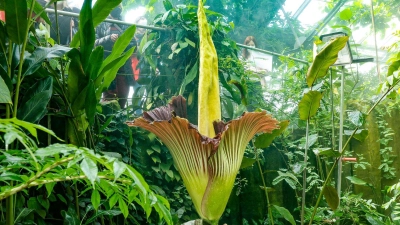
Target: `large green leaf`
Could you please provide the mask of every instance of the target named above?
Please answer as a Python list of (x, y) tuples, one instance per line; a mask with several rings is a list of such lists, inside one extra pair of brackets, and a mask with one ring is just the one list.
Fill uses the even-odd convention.
[(257, 137), (255, 141), (255, 146), (258, 148), (266, 148), (272, 143), (274, 139), (282, 133), (288, 126), (290, 121), (288, 120), (284, 120), (286, 121), (281, 121), (279, 125), (280, 128), (278, 129), (273, 130), (272, 133), (265, 133)]
[(2, 78), (1, 76), (0, 79), (0, 103), (7, 103), (12, 104), (12, 102), (10, 92), (6, 84)]
[(20, 106), (24, 104), (31, 98), (35, 95), (41, 92), (51, 90), (53, 89), (53, 78), (49, 76), (40, 80), (28, 89), (24, 94), (24, 96), (20, 102)]
[(361, 179), (354, 176), (347, 176), (346, 179), (347, 179), (353, 184), (364, 186), (370, 186), (367, 182)]
[(10, 119), (0, 119), (0, 123), (4, 124), (11, 123), (15, 126), (22, 127), (28, 131), (33, 137), (37, 138), (37, 129), (47, 133), (55, 137), (59, 140), (62, 141), (62, 140), (57, 137), (53, 131), (46, 128), (40, 125), (31, 123), (17, 119), (18, 118), (12, 118)]
[[(95, 81), (95, 87), (99, 87), (96, 91), (96, 98), (99, 99), (101, 95), (102, 91), (106, 90), (109, 87), (111, 83), (115, 78), (118, 71), (120, 67), (124, 65), (125, 63), (130, 57), (133, 54), (134, 48), (132, 48), (122, 55), (111, 62), (104, 68), (102, 70), (100, 74)], [(103, 83), (100, 88), (101, 81), (103, 81)]]
[(316, 56), (313, 62), (308, 71), (306, 80), (309, 87), (312, 87), (317, 78), (320, 78), (325, 77), (330, 66), (334, 64), (337, 60), (339, 51), (344, 48), (348, 40), (348, 36), (342, 36), (344, 37), (340, 37), (336, 38), (324, 47)]
[(339, 205), (339, 199), (338, 194), (335, 188), (331, 186), (326, 186), (323, 190), (323, 194), (329, 206), (332, 210), (336, 210)]
[(310, 91), (305, 94), (299, 104), (299, 115), (301, 120), (307, 120), (316, 114), (317, 111), (320, 105), (320, 100), (321, 100), (323, 96), (321, 92), (317, 91)]
[(92, 17), (92, 1), (90, 0), (85, 0), (82, 7), (80, 15), (80, 22), (79, 27), (80, 33), (79, 33), (81, 45), (80, 46), (81, 58), (81, 62), (85, 71), (88, 66), (90, 57), (91, 54), (93, 49), (95, 38), (95, 34), (93, 22)]
[(5, 0), (5, 12), (7, 24), (6, 23), (6, 28), (8, 36), (14, 43), (18, 44), (22, 44), (27, 35), (28, 20), (27, 15), (28, 15), (27, 4), (26, 0)]
[[(365, 141), (366, 137), (367, 138), (369, 134), (368, 130), (364, 129), (358, 129), (354, 135), (353, 138), (354, 138), (359, 141), (361, 142)], [(344, 130), (344, 135), (346, 135), (350, 136), (353, 132), (353, 130)]]
[(196, 62), (190, 70), (186, 75), (183, 82), (182, 81), (181, 87), (179, 92), (181, 96), (183, 94), (185, 90), (186, 85), (193, 81), (196, 77), (198, 73), (199, 67), (198, 62), (200, 61), (196, 61)]
[(387, 76), (390, 76), (391, 75), (396, 71), (400, 69), (400, 60), (396, 61), (395, 61), (390, 64), (388, 70)]
[(275, 205), (273, 205), (273, 206), (283, 218), (289, 222), (293, 225), (295, 225), (295, 221), (293, 216), (291, 214), (286, 208)]
[[(122, 0), (97, 0), (92, 10), (92, 16), (93, 26), (95, 27), (98, 25), (107, 18), (112, 10), (122, 2)], [(72, 47), (78, 47), (80, 43), (79, 36), (80, 38), (80, 31), (78, 31), (78, 32), (73, 38), (70, 45)], [(81, 13), (82, 15), (82, 10)]]
[(72, 49), (67, 47), (57, 45), (56, 46), (48, 48), (49, 47), (38, 47), (30, 56), (25, 59), (23, 67), (23, 76), (31, 75), (32, 74), (41, 66), (43, 61), (47, 59), (49, 59), (61, 57), (66, 53)]
[(160, 220), (163, 219), (167, 222), (168, 225), (172, 225), (173, 223), (172, 217), (170, 211), (170, 206), (168, 201), (163, 197), (159, 195), (156, 195), (157, 200), (155, 204), (154, 203), (154, 208), (155, 208), (159, 215)]
[(97, 77), (100, 69), (102, 65), (104, 52), (103, 47), (104, 46), (97, 46), (93, 51), (90, 56), (89, 63), (89, 65), (85, 73), (91, 80), (95, 80)]
[(100, 199), (100, 194), (97, 189), (94, 189), (92, 192), (91, 198), (91, 202), (93, 206), (93, 207), (96, 211), (98, 207), (99, 207), (101, 198)]
[(127, 205), (123, 199), (121, 198), (119, 198), (118, 203), (120, 211), (121, 211), (125, 218), (127, 218), (129, 214), (128, 206)]
[(348, 114), (348, 118), (352, 124), (353, 122), (353, 124), (358, 127), (362, 126), (365, 122), (365, 119), (366, 115), (359, 111), (348, 111), (347, 114)]
[(39, 93), (35, 95), (30, 99), (18, 110), (17, 117), (18, 119), (33, 123), (35, 123), (42, 119), (43, 117), (47, 112), (47, 105), (50, 100), (52, 94), (52, 90), (48, 90)]
[(105, 59), (101, 68), (102, 74), (104, 69), (109, 63), (110, 63), (114, 61), (115, 59), (119, 57), (124, 53), (131, 41), (134, 36), (136, 30), (136, 26), (134, 25), (131, 26), (123, 32), (123, 33), (116, 41), (113, 47), (111, 54)]
[(98, 168), (95, 162), (91, 159), (87, 157), (85, 157), (82, 161), (80, 165), (81, 169), (83, 172), (87, 177), (94, 187), (95, 184), (94, 183), (97, 177), (98, 172)]

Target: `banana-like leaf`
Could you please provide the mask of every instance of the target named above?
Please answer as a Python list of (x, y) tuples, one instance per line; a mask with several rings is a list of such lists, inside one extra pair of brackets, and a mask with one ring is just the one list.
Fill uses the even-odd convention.
[(312, 87), (317, 78), (321, 78), (327, 75), (327, 72), (330, 66), (334, 64), (337, 60), (339, 51), (343, 49), (345, 46), (348, 40), (348, 36), (342, 36), (344, 37), (340, 37), (336, 38), (328, 44), (318, 53), (308, 71), (306, 79), (307, 83), (309, 87)]
[(321, 92), (317, 91), (310, 91), (305, 94), (299, 104), (299, 111), (300, 119), (303, 120), (307, 120), (316, 114), (317, 111), (320, 105), (320, 100), (321, 100), (323, 96)]
[(22, 105), (19, 109), (17, 115), (19, 119), (33, 123), (39, 122), (47, 112), (47, 105), (51, 99), (53, 88), (53, 81), (52, 77), (46, 77), (38, 82), (31, 88), (27, 92), (24, 97), (22, 101)]
[(41, 92), (51, 90), (53, 89), (53, 78), (49, 76), (40, 80), (26, 91), (24, 94), (24, 96), (20, 102), (21, 105), (25, 104), (27, 101), (35, 95)]
[[(122, 0), (97, 0), (92, 10), (92, 16), (93, 26), (95, 27), (98, 25), (107, 18), (112, 10), (122, 2)], [(71, 47), (79, 47), (80, 41), (80, 31), (79, 31), (74, 35), (73, 39), (70, 44)], [(82, 10), (81, 13), (82, 15)]]
[(89, 76), (91, 80), (95, 80), (97, 77), (100, 69), (102, 65), (103, 59), (104, 49), (103, 51), (103, 46), (97, 46), (91, 54), (90, 57), (89, 62), (89, 66), (86, 72), (87, 76)]
[(116, 41), (114, 45), (111, 53), (104, 61), (100, 70), (102, 74), (104, 69), (109, 63), (110, 63), (114, 61), (115, 59), (119, 57), (124, 53), (128, 46), (134, 36), (136, 30), (136, 26), (134, 24), (127, 29), (124, 32)]
[(18, 110), (17, 117), (18, 119), (33, 123), (35, 123), (42, 119), (47, 112), (47, 105), (50, 100), (52, 94), (52, 90), (48, 90), (39, 93), (35, 95), (30, 99)]
[(134, 48), (132, 48), (111, 62), (104, 68), (102, 70), (99, 75), (95, 81), (95, 87), (99, 87), (96, 90), (96, 98), (100, 98), (102, 91), (106, 90), (110, 85), (111, 83), (115, 78), (118, 71), (120, 67), (124, 65), (125, 63), (131, 56), (133, 54)]
[(38, 70), (41, 66), (44, 60), (49, 59), (61, 57), (66, 53), (72, 49), (70, 48), (58, 45), (53, 46), (55, 47), (40, 47), (36, 48), (34, 52), (28, 57), (25, 60), (23, 66), (23, 73), (22, 71), (23, 76), (31, 75), (32, 74)]
[(10, 97), (10, 92), (6, 84), (2, 78), (1, 76), (0, 78), (0, 103), (5, 103), (12, 104), (11, 95)]
[(28, 15), (27, 4), (26, 0), (5, 0), (5, 8), (6, 24), (6, 28), (8, 36), (14, 43), (18, 44), (22, 44), (27, 35), (28, 19)]
[(85, 72), (86, 72), (89, 62), (90, 56), (92, 52), (94, 44), (95, 38), (95, 34), (93, 22), (92, 17), (92, 1), (90, 0), (85, 0), (81, 9), (79, 27), (80, 33), (78, 34), (80, 37), (81, 47), (80, 45), (81, 58), (81, 62)]

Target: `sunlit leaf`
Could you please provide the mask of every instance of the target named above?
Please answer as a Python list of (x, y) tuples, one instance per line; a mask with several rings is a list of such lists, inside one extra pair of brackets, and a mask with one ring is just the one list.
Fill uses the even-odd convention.
[(340, 19), (347, 21), (351, 19), (352, 17), (352, 12), (350, 8), (345, 8), (347, 9), (342, 10), (339, 14)]
[(98, 171), (98, 170), (97, 166), (95, 162), (89, 158), (87, 158), (87, 157), (83, 159), (80, 165), (81, 169), (87, 177), (94, 187), (94, 183), (97, 177)]
[(337, 151), (330, 148), (316, 148), (314, 149), (313, 150), (314, 154), (318, 156), (337, 157), (341, 156), (339, 155), (341, 154)]
[(348, 36), (344, 36), (342, 37), (338, 37), (336, 38), (324, 47), (316, 56), (312, 64), (309, 68), (306, 79), (309, 87), (312, 87), (317, 78), (321, 78), (327, 75), (327, 72), (330, 66), (334, 64), (337, 60), (339, 51), (343, 49), (345, 46), (347, 42), (349, 37)]
[(128, 217), (129, 213), (128, 207), (125, 202), (122, 198), (119, 198), (118, 202), (119, 208), (126, 219)]
[(321, 92), (317, 91), (310, 91), (305, 94), (304, 95), (299, 104), (299, 115), (301, 120), (307, 120), (314, 116), (316, 113), (320, 105), (320, 100), (321, 100), (323, 96)]
[(114, 180), (115, 181), (117, 179), (125, 172), (126, 168), (125, 164), (117, 160), (115, 160), (113, 164)]
[(347, 112), (349, 120), (355, 125), (358, 127), (362, 126), (364, 124), (366, 115), (362, 113), (359, 111), (351, 111)]
[(369, 186), (369, 184), (365, 181), (361, 179), (354, 176), (347, 176), (346, 179), (347, 179), (353, 184), (364, 186)]
[(93, 206), (93, 207), (96, 211), (98, 207), (99, 207), (100, 203), (100, 194), (97, 189), (94, 189), (92, 192), (91, 198), (91, 202)]

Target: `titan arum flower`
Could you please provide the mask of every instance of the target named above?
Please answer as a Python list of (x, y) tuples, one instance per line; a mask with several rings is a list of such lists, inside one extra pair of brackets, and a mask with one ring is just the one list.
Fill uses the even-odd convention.
[(246, 146), (255, 134), (259, 132), (270, 132), (277, 128), (278, 122), (265, 112), (245, 113), (239, 118), (226, 123), (221, 120), (221, 114), (219, 90), (217, 54), (209, 30), (205, 14), (201, 0), (199, 0), (198, 14), (200, 43), (199, 93), (198, 97), (199, 107), (198, 129), (186, 119), (186, 101), (182, 96), (174, 97), (169, 105), (158, 108), (148, 112), (144, 112), (143, 116), (131, 122), (127, 125), (141, 127), (155, 134), (170, 150), (174, 163), (180, 174), (198, 213), (203, 220), (211, 224), (217, 224), (227, 204), (237, 174), (241, 164)]

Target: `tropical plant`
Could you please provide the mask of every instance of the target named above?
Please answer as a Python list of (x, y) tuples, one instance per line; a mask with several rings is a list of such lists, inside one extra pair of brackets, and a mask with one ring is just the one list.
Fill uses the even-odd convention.
[[(148, 218), (154, 208), (159, 214), (161, 219), (165, 219), (167, 223), (172, 224), (169, 212), (169, 204), (164, 198), (153, 193), (141, 175), (133, 168), (115, 158), (98, 154), (88, 148), (79, 148), (72, 145), (55, 144), (42, 148), (38, 148), (34, 139), (27, 135), (26, 130), (33, 138), (37, 139), (37, 130), (42, 130), (54, 136), (53, 132), (43, 127), (13, 118), (13, 119), (0, 119), (0, 131), (4, 133), (5, 149), (1, 149), (1, 176), (2, 188), (0, 194), (0, 200), (14, 196), (22, 192), (29, 193), (27, 189), (45, 187), (46, 192), (45, 199), (55, 194), (53, 190), (57, 182), (80, 181), (87, 185), (86, 191), (92, 189), (90, 205), (91, 212), (87, 211), (82, 220), (86, 218), (93, 221), (93, 216), (115, 216), (122, 213), (125, 218), (130, 217), (129, 206), (134, 202), (142, 207)], [(21, 215), (27, 216), (31, 212), (37, 213), (41, 218), (36, 218), (43, 222), (49, 210), (50, 204), (49, 200), (41, 200), (37, 198), (38, 203), (44, 207), (44, 212), (42, 208), (32, 207), (32, 196), (28, 202), (28, 208), (23, 208), (16, 220), (21, 219)], [(69, 211), (64, 211), (63, 217), (71, 223), (81, 220), (76, 215), (72, 215)], [(16, 139), (25, 148), (21, 149), (16, 149), (11, 146)], [(113, 206), (119, 205), (117, 209)]]
[(175, 97), (168, 106), (155, 109), (149, 112), (145, 112), (143, 118), (137, 119), (129, 125), (143, 127), (156, 134), (168, 147), (173, 157), (176, 166), (190, 195), (198, 213), (205, 223), (217, 224), (225, 208), (244, 154), (245, 147), (255, 133), (262, 131), (269, 132), (276, 128), (277, 122), (264, 112), (254, 113), (246, 113), (240, 118), (227, 123), (221, 121), (218, 74), (218, 67), (217, 54), (208, 27), (202, 1), (200, 1), (197, 9), (200, 43), (199, 84), (198, 130), (186, 120), (186, 101), (181, 97)]

